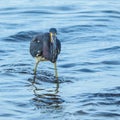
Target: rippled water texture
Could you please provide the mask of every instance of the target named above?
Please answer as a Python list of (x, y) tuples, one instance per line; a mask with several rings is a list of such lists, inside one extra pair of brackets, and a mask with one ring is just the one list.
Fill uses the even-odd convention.
[[(0, 0), (0, 120), (72, 120), (120, 120), (120, 0), (74, 0), (72, 1), (66, 0)], [(48, 31), (50, 27), (56, 27), (58, 31), (58, 37), (61, 41), (62, 45), (62, 50), (58, 60), (59, 84), (54, 77), (54, 67), (52, 63), (48, 62), (40, 63), (38, 69), (36, 77), (33, 74), (33, 69), (35, 61), (29, 53), (29, 47), (30, 41), (37, 33)]]

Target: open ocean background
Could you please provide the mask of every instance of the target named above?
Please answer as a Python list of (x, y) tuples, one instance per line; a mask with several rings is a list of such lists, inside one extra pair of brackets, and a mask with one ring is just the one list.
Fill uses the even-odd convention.
[[(67, 0), (0, 0), (0, 120), (120, 120), (120, 0), (75, 0), (71, 1)], [(53, 64), (49, 62), (40, 63), (38, 69), (36, 78), (33, 74), (33, 69), (35, 61), (29, 53), (29, 44), (34, 35), (38, 34), (40, 32), (47, 32), (52, 26), (58, 29), (58, 38), (60, 39), (62, 46), (62, 50), (58, 60), (59, 84), (55, 82)], [(32, 81), (35, 79), (36, 81), (33, 85)]]

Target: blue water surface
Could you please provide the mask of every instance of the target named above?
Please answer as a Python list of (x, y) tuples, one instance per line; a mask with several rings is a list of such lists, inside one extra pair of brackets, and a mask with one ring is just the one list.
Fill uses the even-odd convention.
[[(18, 119), (23, 120), (107, 120), (120, 120), (120, 21), (120, 0), (74, 0), (72, 1), (66, 0), (6, 0), (1, 0), (0, 3), (0, 120), (14, 120)], [(60, 39), (62, 46), (61, 54), (59, 55), (57, 64), (59, 76), (59, 84), (54, 77), (54, 67), (52, 63), (48, 62), (41, 62), (38, 67), (37, 75), (34, 77), (33, 70), (35, 61), (29, 53), (29, 48), (30, 42), (35, 35), (39, 34), (39, 32), (47, 32), (52, 26), (58, 29), (58, 38)], [(36, 83), (33, 83), (34, 79)]]

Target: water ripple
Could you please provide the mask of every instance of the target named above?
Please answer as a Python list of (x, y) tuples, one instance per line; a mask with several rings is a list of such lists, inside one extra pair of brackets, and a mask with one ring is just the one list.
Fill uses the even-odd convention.
[(120, 115), (119, 113), (107, 112), (98, 112), (100, 113), (95, 113), (95, 116), (102, 116), (110, 118), (111, 117), (119, 117)]
[(65, 101), (61, 99), (60, 96), (52, 94), (43, 94), (41, 95), (35, 95), (36, 97), (32, 99), (32, 100), (35, 105), (36, 106), (38, 106), (36, 107), (40, 109), (42, 107), (48, 105), (46, 104), (51, 105), (56, 105), (56, 107), (60, 105), (59, 104), (63, 103)]
[[(114, 119), (118, 120), (120, 117), (120, 87), (119, 83), (120, 73), (120, 48), (119, 44), (120, 32), (120, 9), (118, 1), (107, 0), (89, 1), (88, 0), (82, 1), (78, 0), (72, 1), (64, 0), (58, 1), (46, 0), (42, 1), (34, 0), (22, 0), (20, 1), (0, 0), (0, 29), (1, 33), (0, 40), (0, 86), (0, 106), (1, 110), (0, 119), (5, 120), (13, 119), (11, 120), (21, 119), (34, 120), (40, 119), (44, 120), (48, 119), (53, 120), (53, 119), (60, 120), (77, 120), (81, 119), (92, 120)], [(42, 32), (48, 31), (50, 27), (55, 27), (58, 31), (57, 35), (61, 42), (62, 46), (61, 54), (58, 59), (58, 71), (59, 77), (57, 81), (54, 75), (54, 69), (50, 62), (41, 62), (36, 75), (33, 74), (34, 60), (29, 53), (29, 47), (30, 41), (33, 37), (33, 36)]]
[(103, 63), (101, 64), (113, 65), (120, 65), (120, 62), (118, 61), (104, 61), (100, 63)]
[(99, 49), (92, 52), (117, 52), (118, 51), (119, 52), (120, 50), (120, 46), (115, 46), (111, 47), (102, 49)]
[(92, 73), (97, 72), (97, 71), (90, 69), (86, 68), (82, 68), (84, 69), (79, 69), (79, 71), (88, 73)]
[(120, 12), (115, 10), (104, 10), (100, 12), (111, 14), (115, 14), (120, 15)]

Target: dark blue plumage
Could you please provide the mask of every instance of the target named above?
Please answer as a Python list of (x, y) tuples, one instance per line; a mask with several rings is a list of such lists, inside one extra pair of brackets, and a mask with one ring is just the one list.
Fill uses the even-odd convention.
[[(42, 33), (44, 34), (40, 34), (35, 37), (34, 38), (31, 42), (30, 45), (30, 52), (33, 57), (37, 57), (39, 56), (43, 57), (47, 60), (51, 61), (52, 62), (56, 62), (59, 52), (60, 54), (61, 49), (61, 45), (60, 41), (56, 38), (56, 40), (54, 42), (56, 43), (52, 43), (50, 40), (50, 34), (48, 33)], [(55, 44), (55, 47), (54, 45)]]

